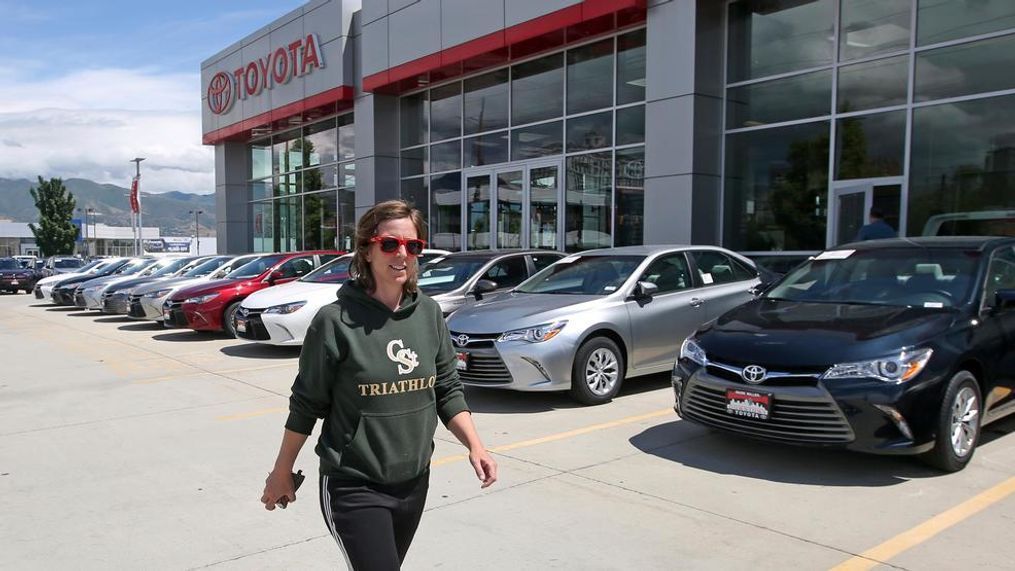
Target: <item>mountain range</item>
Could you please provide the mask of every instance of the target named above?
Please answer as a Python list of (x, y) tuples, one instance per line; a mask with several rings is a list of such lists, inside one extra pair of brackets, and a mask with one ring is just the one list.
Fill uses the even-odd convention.
[[(159, 227), (162, 236), (191, 236), (194, 231), (195, 216), (189, 211), (204, 211), (199, 216), (201, 236), (213, 235), (216, 225), (214, 194), (203, 195), (173, 191), (159, 194), (142, 193), (142, 205), (143, 223), (145, 227)], [(74, 215), (84, 219), (84, 209), (91, 208), (97, 213), (94, 222), (111, 226), (130, 226), (129, 189), (110, 184), (102, 184), (86, 179), (71, 178), (63, 180), (64, 185), (73, 194), (80, 212)], [(0, 178), (0, 219), (6, 218), (16, 222), (35, 222), (38, 218), (38, 212), (29, 191), (33, 187), (37, 186), (37, 180)]]

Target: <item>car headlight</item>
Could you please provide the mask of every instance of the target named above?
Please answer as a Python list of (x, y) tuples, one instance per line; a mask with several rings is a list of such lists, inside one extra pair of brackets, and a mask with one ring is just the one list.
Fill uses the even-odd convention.
[(496, 340), (499, 342), (504, 342), (520, 340), (532, 343), (537, 343), (547, 341), (557, 336), (567, 323), (566, 319), (550, 323), (542, 324), (529, 328), (510, 331), (504, 333)]
[(262, 313), (281, 314), (290, 314), (297, 311), (306, 305), (307, 301), (299, 301), (291, 303), (274, 306), (265, 309)]
[(707, 365), (708, 361), (705, 351), (701, 348), (693, 337), (688, 337), (682, 344), (679, 355), (679, 359), (686, 359), (703, 367)]
[(193, 303), (200, 304), (205, 303), (214, 299), (220, 295), (218, 292), (199, 296), (193, 297), (185, 299), (183, 303)]
[(172, 289), (163, 289), (144, 294), (144, 298), (159, 298), (164, 297), (168, 295), (172, 292)]
[(861, 378), (874, 378), (885, 382), (898, 384), (910, 380), (921, 372), (925, 367), (933, 353), (933, 349), (926, 348), (910, 351), (901, 351), (895, 355), (874, 360), (850, 363), (837, 364), (828, 369), (820, 378), (824, 379)]

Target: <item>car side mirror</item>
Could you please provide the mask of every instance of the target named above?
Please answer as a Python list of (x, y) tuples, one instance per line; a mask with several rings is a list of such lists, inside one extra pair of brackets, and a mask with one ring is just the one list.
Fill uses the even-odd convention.
[(659, 288), (655, 283), (644, 281), (640, 281), (636, 283), (634, 290), (634, 296), (637, 298), (651, 298), (658, 293)]
[(273, 284), (277, 281), (285, 277), (281, 270), (274, 270), (268, 276), (267, 280), (269, 284)]
[(494, 281), (487, 279), (481, 279), (476, 282), (472, 292), (476, 300), (481, 300), (483, 294), (494, 291), (498, 288), (498, 284)]
[(1000, 289), (995, 294), (994, 306), (996, 312), (1007, 312), (1015, 309), (1015, 289)]
[(748, 289), (748, 292), (754, 297), (760, 297), (773, 284), (766, 282), (762, 282), (755, 285)]

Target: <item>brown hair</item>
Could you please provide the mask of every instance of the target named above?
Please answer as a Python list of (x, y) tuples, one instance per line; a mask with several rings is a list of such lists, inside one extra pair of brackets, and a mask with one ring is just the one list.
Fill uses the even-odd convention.
[[(402, 200), (390, 200), (375, 205), (361, 217), (357, 224), (355, 238), (355, 247), (353, 259), (350, 265), (350, 275), (357, 280), (366, 291), (374, 291), (376, 283), (367, 258), (367, 254), (372, 244), (369, 239), (377, 235), (377, 231), (380, 224), (385, 221), (407, 218), (411, 220), (416, 229), (418, 238), (426, 241), (425, 226), (421, 212)], [(410, 256), (407, 262), (408, 279), (403, 286), (403, 293), (413, 293), (417, 290), (418, 268), (418, 259)]]

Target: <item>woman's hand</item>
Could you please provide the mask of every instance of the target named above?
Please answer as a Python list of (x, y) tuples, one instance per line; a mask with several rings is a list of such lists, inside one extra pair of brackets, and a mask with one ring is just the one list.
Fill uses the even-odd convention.
[(475, 471), (478, 478), (482, 483), (480, 488), (486, 488), (493, 484), (497, 479), (497, 463), (485, 448), (478, 448), (474, 450), (470, 450), (469, 459)]
[(289, 502), (294, 502), (296, 498), (293, 479), (290, 471), (279, 471), (275, 470), (268, 475), (261, 501), (265, 505), (265, 509), (273, 511), (278, 503), (284, 510)]

